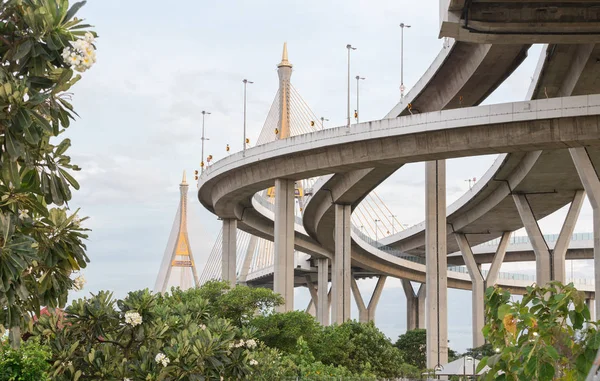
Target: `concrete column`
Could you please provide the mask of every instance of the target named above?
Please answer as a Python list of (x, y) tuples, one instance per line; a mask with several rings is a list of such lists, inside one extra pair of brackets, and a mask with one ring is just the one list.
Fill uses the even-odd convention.
[(417, 309), (416, 328), (421, 329), (425, 328), (425, 316), (426, 306), (425, 301), (426, 303), (426, 288), (427, 288), (425, 283), (421, 284), (417, 293)]
[(306, 275), (305, 277), (307, 285), (307, 287), (311, 296), (312, 305), (315, 310), (315, 314), (312, 315), (316, 317), (316, 310), (318, 307), (318, 295), (317, 288), (312, 281), (310, 275)]
[(359, 289), (356, 281), (354, 277), (351, 278), (351, 284), (352, 292), (354, 296), (359, 312), (359, 321), (364, 323), (369, 322), (375, 322), (375, 315), (377, 306), (387, 278), (387, 276), (380, 276), (377, 283), (369, 302), (368, 306), (366, 305)]
[(284, 304), (276, 308), (277, 312), (282, 312), (293, 311), (294, 307), (294, 217), (294, 195), (295, 181), (286, 179), (277, 179), (275, 182), (275, 202), (274, 225), (274, 251), (275, 255), (274, 272), (274, 292), (283, 296), (285, 300)]
[(318, 274), (317, 285), (318, 302), (317, 311), (317, 321), (323, 325), (329, 325), (329, 313), (330, 307), (328, 291), (329, 277), (329, 260), (326, 258), (319, 258), (317, 261)]
[(351, 290), (358, 308), (359, 316), (359, 322), (364, 323), (368, 322), (368, 317), (369, 319), (367, 308), (362, 297), (356, 281), (352, 275), (351, 280)]
[(351, 319), (350, 312), (350, 307), (351, 269), (350, 265), (351, 255), (351, 223), (350, 219), (351, 215), (351, 205), (341, 205), (335, 204), (335, 257), (332, 268), (332, 292), (333, 290), (332, 322), (340, 324), (347, 320)]
[[(595, 292), (595, 296), (600, 294), (600, 181), (593, 165), (585, 148), (582, 147), (568, 149), (572, 158), (593, 210), (594, 251)], [(595, 300), (595, 311), (600, 311), (600, 297)]]
[(230, 283), (233, 288), (236, 284), (236, 263), (237, 241), (237, 220), (229, 218), (230, 219), (223, 219), (223, 232), (222, 239), (223, 237), (222, 254), (222, 280)]
[(316, 307), (314, 301), (311, 299), (308, 304), (305, 310), (305, 313), (309, 314), (314, 317), (316, 316)]
[(256, 236), (252, 235), (249, 241), (248, 249), (245, 256), (240, 273), (239, 280), (239, 284), (246, 285), (247, 276), (255, 253), (258, 239)]
[(369, 321), (375, 322), (376, 311), (385, 283), (387, 279), (387, 276), (381, 275), (379, 278), (370, 300), (367, 308), (368, 316)]
[(541, 286), (545, 286), (552, 278), (552, 274), (550, 253), (549, 249), (540, 229), (527, 198), (525, 194), (513, 194), (513, 199), (525, 228), (535, 254), (536, 260), (536, 283)]
[(447, 363), (448, 359), (447, 295), (447, 262), (446, 207), (446, 164), (444, 160), (426, 162), (426, 179), (425, 198), (426, 216), (425, 220), (426, 228), (426, 311), (427, 347), (427, 368), (433, 368), (437, 365)]
[(496, 284), (500, 270), (502, 264), (505, 256), (507, 247), (509, 243), (511, 232), (504, 232), (500, 240), (498, 247), (494, 256), (489, 270), (487, 276), (485, 280), (485, 288), (492, 286)]
[(552, 255), (554, 280), (560, 281), (561, 283), (565, 283), (566, 277), (565, 267), (566, 253), (573, 234), (574, 228), (581, 210), (585, 196), (585, 191), (579, 189), (575, 194), (557, 240)]
[(456, 233), (455, 236), (463, 258), (471, 279), (472, 285), (472, 331), (473, 349), (486, 343), (482, 331), (485, 322), (484, 313), (484, 279), (476, 262), (470, 245), (465, 234)]
[(401, 280), (406, 299), (407, 305), (407, 331), (416, 329), (418, 324), (418, 298), (415, 294), (413, 287), (410, 281), (406, 279)]

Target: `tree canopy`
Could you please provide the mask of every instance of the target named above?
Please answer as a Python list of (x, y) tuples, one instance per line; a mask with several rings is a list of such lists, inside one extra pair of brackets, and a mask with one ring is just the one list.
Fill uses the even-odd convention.
[(87, 238), (86, 229), (81, 227), (82, 218), (67, 208), (72, 195), (72, 188), (78, 189), (79, 185), (70, 172), (79, 170), (67, 154), (71, 141), (60, 137), (76, 115), (70, 102), (73, 96), (69, 91), (82, 76), (75, 72), (83, 72), (90, 68), (96, 60), (95, 40), (96, 34), (75, 15), (86, 2), (78, 2), (69, 7), (68, 0), (5, 0), (0, 3), (0, 54), (2, 61), (0, 68), (0, 195), (0, 326), (19, 330), (24, 327), (32, 315), (39, 312), (41, 306), (61, 307), (66, 304), (68, 291), (83, 284), (82, 278), (76, 281), (71, 277), (85, 267), (88, 261), (83, 241)]

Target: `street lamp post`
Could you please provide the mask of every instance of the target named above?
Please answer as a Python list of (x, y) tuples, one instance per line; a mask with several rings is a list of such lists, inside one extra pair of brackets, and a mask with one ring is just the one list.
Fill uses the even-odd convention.
[(202, 135), (201, 139), (202, 143), (201, 154), (201, 161), (202, 163), (201, 168), (201, 172), (203, 172), (204, 168), (204, 159), (205, 161), (204, 152), (205, 140), (210, 140), (207, 138), (205, 138), (205, 115), (210, 115), (211, 113), (203, 110), (202, 113)]
[(376, 219), (374, 220), (375, 226), (376, 240), (375, 238), (376, 247), (378, 247), (378, 223), (381, 221), (378, 219)]
[(358, 75), (355, 77), (357, 81), (357, 89), (356, 87), (357, 95), (357, 101), (356, 108), (357, 106), (356, 113), (356, 122), (359, 123), (359, 81), (361, 80), (365, 80), (365, 78)]
[(348, 84), (347, 95), (347, 127), (349, 128), (351, 123), (350, 106), (350, 54), (351, 50), (355, 50), (357, 49), (350, 44), (347, 44), (346, 49), (347, 47), (348, 53), (348, 79), (347, 86)]
[(245, 79), (243, 80), (244, 86), (244, 106), (243, 110), (244, 114), (243, 129), (243, 152), (245, 156), (246, 144), (246, 97), (247, 85), (248, 83), (252, 84), (255, 83), (246, 79)]
[(325, 121), (329, 121), (329, 119), (323, 117), (319, 118), (321, 119), (322, 125), (322, 129), (324, 129), (324, 123)]
[(394, 214), (390, 215), (390, 216), (392, 220), (392, 234), (395, 234), (394, 220), (397, 215), (393, 215)]
[(400, 84), (401, 99), (403, 99), (404, 95), (404, 90), (405, 90), (404, 86), (403, 77), (403, 42), (404, 28), (409, 28), (412, 26), (402, 23), (398, 25), (401, 27), (401, 86)]

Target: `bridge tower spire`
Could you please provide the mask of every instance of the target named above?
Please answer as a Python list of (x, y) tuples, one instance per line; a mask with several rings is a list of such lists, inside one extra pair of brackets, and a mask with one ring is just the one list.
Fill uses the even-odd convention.
[(276, 139), (284, 139), (290, 137), (291, 133), (290, 128), (290, 96), (291, 98), (290, 89), (290, 80), (292, 72), (292, 65), (288, 59), (287, 44), (285, 41), (283, 47), (282, 61), (277, 65), (278, 69), (280, 102), (280, 111), (278, 123), (278, 134), (276, 134)]
[(189, 185), (186, 179), (186, 174), (184, 170), (182, 180), (180, 184), (180, 201), (177, 213), (175, 218), (159, 272), (153, 291), (163, 293), (171, 286), (187, 289), (198, 285), (198, 275), (189, 240), (187, 228), (187, 196)]

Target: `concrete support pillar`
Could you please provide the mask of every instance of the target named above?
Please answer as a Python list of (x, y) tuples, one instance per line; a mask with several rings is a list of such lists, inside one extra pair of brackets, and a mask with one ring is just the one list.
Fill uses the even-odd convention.
[(257, 236), (252, 235), (249, 241), (248, 247), (240, 273), (239, 280), (239, 284), (246, 285), (247, 276), (255, 253), (258, 240)]
[(351, 287), (352, 293), (356, 302), (359, 314), (359, 322), (364, 323), (368, 322), (368, 313), (367, 308), (365, 304), (359, 289), (355, 278), (351, 276)]
[(317, 261), (318, 274), (317, 285), (318, 302), (317, 305), (317, 320), (320, 324), (325, 325), (329, 325), (329, 315), (330, 305), (328, 292), (329, 276), (329, 260), (326, 258), (319, 258)]
[[(572, 158), (593, 210), (594, 253), (595, 290), (595, 294), (599, 296), (600, 290), (600, 181), (593, 165), (585, 148), (582, 147), (568, 149)], [(595, 298), (595, 311), (600, 311), (600, 298)]]
[(566, 278), (565, 263), (567, 250), (573, 234), (574, 229), (582, 207), (585, 196), (585, 191), (579, 189), (575, 194), (566, 217), (553, 251), (552, 254), (554, 280), (560, 281), (561, 283), (565, 283)]
[(484, 311), (484, 298), (485, 290), (484, 279), (476, 262), (470, 245), (465, 234), (456, 233), (455, 236), (460, 250), (471, 279), (472, 285), (472, 335), (473, 349), (486, 343), (482, 331), (485, 322)]
[(316, 317), (318, 305), (319, 305), (318, 300), (318, 295), (317, 288), (312, 281), (312, 280), (309, 274), (305, 276), (307, 287), (311, 296), (311, 300), (308, 307), (307, 308), (306, 312), (311, 314), (311, 315)]
[(426, 307), (427, 351), (427, 368), (433, 368), (439, 365), (447, 363), (448, 359), (447, 295), (447, 262), (446, 207), (446, 164), (444, 160), (426, 162), (425, 200), (426, 216), (425, 220), (426, 228)]
[(351, 268), (350, 264), (351, 256), (351, 219), (351, 205), (341, 205), (335, 204), (335, 255), (332, 268), (332, 292), (333, 290), (332, 322), (340, 324), (350, 319), (350, 308)]
[(550, 252), (527, 198), (527, 196), (523, 194), (513, 194), (513, 199), (514, 201), (534, 251), (536, 259), (536, 283), (541, 286), (544, 286), (553, 279)]
[(275, 255), (274, 272), (274, 292), (283, 296), (285, 300), (284, 304), (276, 308), (277, 312), (285, 312), (294, 310), (294, 219), (295, 215), (294, 210), (294, 201), (295, 181), (286, 179), (277, 179), (275, 182), (275, 202), (274, 225), (274, 251)]
[(376, 311), (385, 283), (388, 277), (383, 275), (378, 277), (379, 278), (370, 300), (367, 308), (369, 321), (375, 322)]
[(413, 287), (410, 281), (406, 279), (401, 280), (406, 299), (407, 309), (407, 331), (412, 330), (419, 328), (418, 325), (419, 316), (418, 305), (418, 298), (414, 291)]
[(227, 219), (223, 219), (223, 232), (222, 239), (223, 237), (222, 254), (222, 280), (230, 283), (233, 288), (236, 284), (236, 265), (237, 243), (237, 220), (229, 218)]
[(368, 305), (366, 305), (359, 289), (356, 281), (354, 277), (351, 278), (351, 288), (358, 308), (359, 314), (359, 321), (364, 323), (369, 322), (375, 322), (375, 317), (376, 309), (384, 287), (387, 277), (388, 276), (380, 276), (379, 278)]
[(505, 256), (507, 247), (509, 243), (511, 232), (504, 232), (501, 238), (497, 249), (493, 259), (485, 281), (485, 288), (492, 286), (496, 284), (500, 270), (502, 264)]

